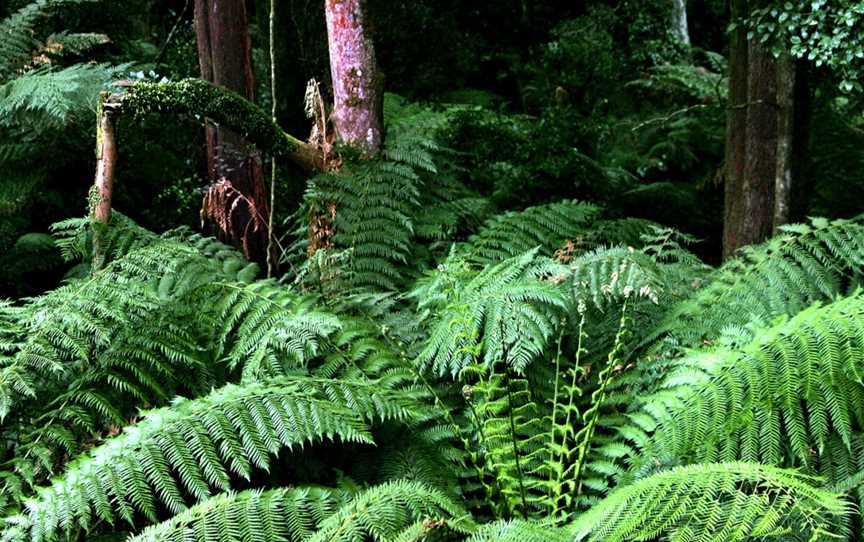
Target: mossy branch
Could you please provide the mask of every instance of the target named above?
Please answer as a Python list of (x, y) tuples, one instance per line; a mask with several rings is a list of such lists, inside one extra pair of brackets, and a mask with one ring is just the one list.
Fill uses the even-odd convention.
[(124, 85), (124, 91), (112, 94), (104, 104), (105, 109), (110, 109), (116, 114), (136, 117), (149, 113), (168, 113), (208, 118), (216, 123), (232, 130), (266, 154), (292, 161), (308, 171), (320, 171), (322, 163), (320, 153), (309, 144), (288, 134), (279, 127), (263, 109), (236, 93), (222, 87), (218, 87), (200, 79), (186, 79), (181, 81), (159, 83), (143, 82)]

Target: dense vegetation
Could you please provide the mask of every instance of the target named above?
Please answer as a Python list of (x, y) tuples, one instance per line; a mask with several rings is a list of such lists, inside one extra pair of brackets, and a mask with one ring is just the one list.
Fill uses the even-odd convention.
[[(0, 4), (0, 295), (0, 481), (0, 541), (262, 541), (605, 541), (862, 540), (864, 491), (864, 224), (857, 191), (864, 173), (859, 39), (864, 3), (852, 2), (590, 1), (563, 8), (555, 2), (371, 2), (350, 32), (372, 21), (358, 48), (375, 47), (382, 76), (353, 73), (352, 84), (382, 86), (382, 123), (346, 114), (366, 98), (340, 103), (338, 73), (328, 73), (340, 51), (334, 12), (357, 0), (236, 2), (249, 71), (237, 88), (201, 50), (234, 44), (227, 30), (209, 42), (201, 36), (208, 0), (35, 0)], [(789, 118), (750, 111), (740, 120), (736, 92), (771, 79), (779, 89), (794, 65)], [(732, 210), (738, 157), (754, 194), (761, 170), (770, 170), (771, 199), (761, 221)], [(770, 124), (778, 151), (766, 159), (767, 135)], [(735, 142), (737, 121), (746, 121), (747, 141)]]

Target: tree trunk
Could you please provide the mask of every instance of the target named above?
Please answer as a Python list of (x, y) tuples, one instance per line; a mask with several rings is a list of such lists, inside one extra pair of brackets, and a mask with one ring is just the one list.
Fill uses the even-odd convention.
[[(746, 188), (744, 170), (746, 155), (746, 148), (745, 128), (747, 124), (748, 78), (748, 48), (746, 30), (740, 26), (733, 29), (730, 40), (728, 110), (727, 119), (725, 161), (725, 200), (723, 245), (725, 258), (731, 256), (737, 248), (745, 244), (744, 235), (746, 235), (748, 210), (743, 197)], [(747, 0), (732, 0), (731, 5), (733, 22), (746, 14)]]
[(739, 240), (745, 245), (758, 243), (772, 236), (775, 204), (775, 178), (777, 166), (778, 125), (777, 92), (777, 70), (776, 63), (769, 50), (755, 39), (748, 42), (747, 117), (745, 131), (745, 141), (746, 151), (744, 169), (744, 182), (740, 196), (743, 203), (745, 220), (739, 233)]
[(796, 66), (795, 61), (787, 54), (777, 59), (777, 141), (774, 197), (775, 201), (773, 223), (773, 233), (776, 234), (779, 226), (789, 223), (791, 212), (794, 156), (793, 155), (795, 130), (794, 129), (795, 114)]
[(380, 148), (382, 140), (383, 81), (377, 67), (374, 48), (365, 16), (363, 0), (325, 0), (325, 5), (334, 102), (332, 120), (337, 133), (343, 143), (358, 149), (368, 156), (376, 154)]
[[(254, 81), (251, 62), (251, 44), (247, 26), (246, 8), (244, 0), (195, 0), (195, 24), (200, 66), (202, 78), (216, 85), (232, 90), (250, 101), (254, 101)], [(244, 140), (234, 132), (224, 127), (208, 124), (206, 129), (208, 168), (208, 173), (213, 182), (227, 179), (234, 190), (241, 194), (246, 204), (234, 208), (236, 215), (227, 231), (222, 232), (230, 239), (241, 243), (248, 258), (259, 261), (264, 261), (268, 232), (261, 226), (260, 217), (267, 217), (267, 191), (260, 163), (250, 152)]]
[(102, 106), (108, 96), (104, 94), (100, 97), (99, 115), (97, 121), (97, 167), (92, 198), (92, 219), (96, 222), (93, 233), (93, 248), (92, 271), (97, 271), (104, 266), (106, 251), (104, 244), (104, 230), (110, 221), (112, 208), (114, 177), (117, 156), (114, 120), (109, 111)]
[[(740, 247), (764, 241), (793, 217), (793, 195), (798, 191), (796, 175), (799, 170), (803, 152), (801, 131), (797, 125), (803, 118), (798, 96), (807, 93), (806, 84), (798, 78), (796, 65), (789, 55), (776, 59), (758, 37), (748, 40), (746, 27), (738, 25), (732, 33), (730, 47), (729, 101), (726, 143), (724, 233), (724, 258), (732, 255)], [(732, 21), (739, 21), (748, 14), (748, 0), (732, 0)]]
[(689, 30), (687, 16), (686, 0), (672, 0), (673, 7), (672, 30), (677, 39), (681, 42), (687, 45), (691, 43), (689, 34)]

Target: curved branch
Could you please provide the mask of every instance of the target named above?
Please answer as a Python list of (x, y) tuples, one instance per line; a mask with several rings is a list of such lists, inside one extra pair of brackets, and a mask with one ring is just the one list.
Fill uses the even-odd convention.
[(116, 115), (140, 116), (149, 113), (169, 113), (207, 118), (236, 132), (263, 152), (294, 162), (308, 172), (322, 170), (322, 159), (317, 149), (283, 131), (263, 109), (236, 93), (200, 79), (186, 79), (181, 81), (160, 83), (142, 82), (129, 84), (119, 83), (125, 90), (110, 95), (102, 106)]

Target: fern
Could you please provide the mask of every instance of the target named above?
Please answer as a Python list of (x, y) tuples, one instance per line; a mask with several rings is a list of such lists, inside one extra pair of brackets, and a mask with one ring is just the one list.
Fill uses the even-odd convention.
[(567, 529), (557, 528), (543, 523), (520, 520), (510, 520), (491, 523), (482, 526), (469, 538), (467, 542), (567, 542), (573, 540)]
[(768, 538), (808, 540), (841, 536), (846, 533), (845, 519), (850, 511), (849, 506), (835, 494), (817, 487), (814, 480), (791, 471), (747, 463), (726, 463), (722, 464), (701, 464), (664, 471), (614, 491), (605, 499), (578, 518), (571, 528), (576, 540), (613, 542), (634, 540), (648, 540), (660, 537), (671, 540), (722, 540), (726, 542)]
[(235, 540), (283, 540), (291, 542), (301, 542), (312, 536), (316, 527), (335, 512), (342, 498), (337, 491), (316, 487), (304, 487), (295, 489), (281, 489), (266, 491), (252, 490), (234, 494), (230, 493), (218, 495), (190, 508), (167, 521), (147, 528), (138, 535), (130, 538), (128, 542), (155, 542), (181, 540), (189, 542), (201, 542), (228, 537)]
[(473, 262), (484, 265), (513, 257), (540, 246), (542, 253), (551, 256), (554, 251), (564, 245), (565, 241), (577, 241), (587, 235), (587, 226), (599, 215), (600, 209), (594, 205), (573, 201), (556, 203), (529, 208), (519, 213), (510, 212), (499, 215), (487, 221), (478, 233), (469, 239), (471, 254), (468, 258)]
[(448, 372), (454, 376), (477, 359), (488, 365), (500, 358), (504, 349), (508, 350), (506, 362), (517, 371), (522, 371), (544, 351), (555, 331), (558, 321), (567, 308), (567, 299), (553, 282), (543, 279), (533, 274), (535, 250), (489, 267), (479, 273), (464, 284), (458, 284), (448, 296), (442, 314), (417, 362), (422, 368), (430, 368), (440, 376)]
[(267, 469), (270, 464), (268, 457), (284, 447), (292, 448), (327, 439), (338, 438), (347, 442), (372, 443), (368, 427), (363, 421), (363, 414), (333, 401), (319, 390), (311, 391), (291, 382), (273, 382), (268, 385), (252, 384), (241, 387), (229, 385), (197, 400), (176, 400), (171, 407), (146, 413), (139, 423), (69, 465), (65, 474), (46, 487), (39, 489), (37, 496), (25, 502), (26, 518), (12, 520), (25, 523), (31, 540), (49, 540), (61, 532), (86, 531), (98, 519), (112, 524), (118, 516), (132, 525), (136, 511), (155, 522), (159, 502), (175, 513), (186, 509), (185, 492), (198, 501), (211, 497), (214, 488), (224, 491), (231, 488), (231, 474), (249, 478), (253, 467)]
[(98, 0), (36, 0), (26, 5), (4, 20), (0, 21), (0, 58), (0, 83), (7, 79), (29, 62), (38, 44), (33, 34), (38, 24), (56, 13), (60, 7), (97, 2)]
[(696, 290), (692, 296), (673, 310), (659, 330), (673, 339), (673, 343), (688, 346), (698, 345), (703, 341), (716, 339), (726, 326), (743, 325), (755, 320), (767, 324), (780, 315), (794, 315), (817, 301), (825, 301), (852, 288), (860, 280), (858, 270), (864, 258), (864, 227), (857, 221), (813, 219), (810, 223), (784, 226), (778, 236), (759, 246), (746, 248), (738, 258), (731, 260), (704, 280), (709, 284), (703, 287), (701, 280), (694, 284)]
[(462, 533), (473, 529), (473, 522), (467, 512), (442, 493), (416, 482), (404, 481), (395, 481), (370, 488), (357, 496), (320, 524), (318, 531), (310, 538), (308, 542), (357, 542), (371, 538), (382, 542), (423, 539), (429, 531), (446, 527)]
[(813, 306), (789, 321), (759, 332), (753, 341), (741, 348), (696, 355), (682, 362), (683, 375), (671, 379), (670, 385), (678, 384), (647, 401), (642, 410), (656, 421), (641, 423), (646, 427), (656, 427), (644, 451), (648, 458), (699, 461), (726, 461), (739, 459), (783, 466), (816, 467), (823, 452), (838, 453), (827, 449), (828, 445), (850, 450), (864, 421), (861, 406), (864, 402), (860, 362), (864, 339), (864, 298), (860, 294), (823, 306)]

